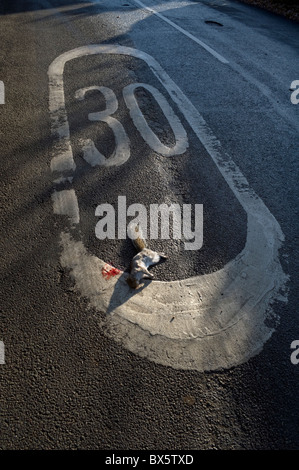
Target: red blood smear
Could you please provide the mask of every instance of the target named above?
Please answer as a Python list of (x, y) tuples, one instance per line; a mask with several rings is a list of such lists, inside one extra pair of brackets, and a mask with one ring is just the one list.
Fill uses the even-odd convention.
[(109, 265), (105, 265), (102, 269), (102, 274), (105, 279), (108, 280), (117, 275), (120, 274), (121, 271), (118, 269), (114, 267)]

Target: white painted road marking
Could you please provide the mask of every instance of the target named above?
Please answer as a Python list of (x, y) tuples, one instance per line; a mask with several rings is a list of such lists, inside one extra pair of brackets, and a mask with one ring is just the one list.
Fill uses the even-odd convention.
[(5, 347), (3, 342), (1, 340), (0, 342), (0, 364), (5, 364)]
[[(127, 55), (143, 60), (158, 79), (185, 117), (246, 212), (248, 220), (246, 245), (242, 252), (222, 269), (216, 272), (179, 281), (164, 282), (154, 281), (136, 295), (130, 289), (125, 281), (126, 275), (121, 272), (107, 280), (101, 274), (106, 265), (104, 261), (88, 252), (82, 242), (74, 239), (67, 227), (61, 235), (61, 264), (71, 271), (78, 291), (89, 300), (90, 304), (100, 312), (108, 312), (104, 321), (106, 333), (136, 354), (162, 364), (181, 369), (212, 370), (229, 367), (242, 363), (261, 351), (265, 342), (269, 339), (274, 330), (265, 324), (273, 300), (281, 300), (281, 293), (287, 280), (279, 261), (279, 250), (284, 237), (278, 223), (261, 200), (249, 186), (247, 181), (233, 161), (224, 153), (220, 143), (209, 128), (201, 115), (156, 61), (153, 57), (141, 51), (117, 45), (90, 45), (69, 51), (56, 58), (49, 67), (50, 109), (53, 133), (57, 136), (53, 159), (62, 163), (65, 158), (71, 169), (75, 167), (72, 161), (70, 138), (65, 132), (68, 128), (63, 89), (63, 73), (65, 64), (70, 60), (94, 54), (114, 54)], [(57, 126), (61, 122), (61, 133)]]
[[(149, 85), (142, 83), (135, 83), (125, 87), (123, 91), (125, 102), (130, 111), (130, 115), (136, 127), (139, 131), (143, 138), (154, 151), (164, 156), (169, 156), (180, 155), (184, 153), (188, 147), (188, 141), (186, 132), (179, 119), (174, 113), (167, 101), (157, 89)], [(171, 127), (175, 137), (176, 143), (173, 147), (168, 147), (161, 142), (148, 125), (145, 118), (140, 109), (134, 94), (134, 91), (138, 88), (143, 88), (149, 91), (158, 103), (170, 126)]]
[(0, 81), (0, 104), (5, 104), (5, 89), (3, 81)]
[[(186, 132), (179, 119), (174, 113), (167, 101), (157, 89), (147, 84), (141, 83), (136, 83), (126, 86), (123, 90), (124, 99), (136, 128), (147, 143), (154, 151), (164, 156), (182, 155), (188, 147), (188, 141)], [(83, 100), (88, 92), (97, 90), (102, 93), (105, 99), (106, 107), (104, 111), (89, 113), (88, 117), (90, 121), (101, 121), (107, 123), (114, 133), (116, 145), (113, 155), (109, 158), (100, 153), (91, 139), (81, 140), (84, 159), (92, 166), (100, 165), (105, 166), (119, 166), (126, 162), (130, 156), (130, 150), (129, 139), (121, 123), (116, 119), (111, 116), (118, 110), (118, 102), (113, 90), (107, 87), (93, 86), (77, 90), (74, 97), (79, 100)], [(168, 147), (162, 143), (156, 135), (150, 128), (139, 106), (136, 98), (133, 92), (138, 88), (142, 88), (148, 90), (159, 105), (167, 120), (175, 136), (176, 144), (172, 147)]]
[[(289, 108), (284, 101), (281, 101), (278, 94), (273, 92), (268, 83), (261, 81), (259, 73), (256, 77), (252, 71), (252, 65), (245, 53), (242, 62), (246, 64), (241, 66), (241, 61), (236, 59), (236, 54), (230, 55), (230, 61), (198, 39), (193, 35), (170, 20), (162, 14), (138, 0), (134, 0), (136, 4), (155, 15), (201, 46), (209, 52), (221, 62), (227, 64), (234, 72), (242, 77), (248, 83), (254, 86), (268, 101), (276, 114), (284, 119), (286, 123), (294, 128), (299, 132), (299, 126), (297, 116), (294, 120), (294, 115), (291, 114)], [(199, 4), (191, 2), (167, 2), (156, 7), (160, 9), (170, 10), (187, 6), (193, 6), (195, 9)], [(243, 23), (242, 26), (243, 35), (249, 38), (252, 33), (251, 29)], [(197, 14), (189, 17), (190, 21), (195, 18), (195, 22), (194, 26), (199, 26), (201, 19)], [(296, 94), (298, 97), (298, 92), (294, 92), (291, 96), (292, 103), (297, 104), (299, 99), (296, 100)], [(241, 51), (237, 48), (237, 44), (232, 44), (228, 49), (237, 49), (239, 55)], [(222, 19), (227, 23), (228, 18), (225, 14)], [(277, 83), (277, 90), (281, 89), (281, 84)], [(228, 25), (232, 26), (231, 17)], [(208, 7), (208, 11), (214, 10)], [(207, 11), (204, 7), (203, 11)]]
[(106, 102), (106, 109), (103, 111), (90, 113), (88, 117), (90, 121), (101, 121), (106, 123), (114, 133), (116, 146), (115, 150), (110, 158), (107, 158), (96, 149), (94, 142), (89, 139), (82, 142), (84, 158), (91, 166), (99, 165), (106, 166), (117, 166), (121, 165), (127, 161), (130, 155), (129, 139), (121, 123), (110, 115), (114, 114), (117, 111), (118, 107), (117, 99), (114, 93), (110, 88), (93, 86), (83, 89), (77, 90), (75, 97), (78, 99), (83, 100), (87, 92), (96, 90), (102, 93)]
[(71, 224), (78, 224), (80, 219), (78, 203), (76, 194), (73, 188), (69, 190), (54, 191), (52, 195), (53, 205), (53, 209), (55, 214), (64, 215), (68, 216), (69, 220)]
[(149, 7), (140, 1), (138, 0), (133, 0), (133, 1), (146, 10), (150, 12), (158, 17), (162, 20), (167, 23), (174, 28), (199, 45), (203, 48), (223, 64), (227, 64), (230, 62), (225, 58), (209, 46), (187, 31), (179, 26), (175, 23), (170, 20), (165, 16), (158, 12), (154, 9), (150, 7)]

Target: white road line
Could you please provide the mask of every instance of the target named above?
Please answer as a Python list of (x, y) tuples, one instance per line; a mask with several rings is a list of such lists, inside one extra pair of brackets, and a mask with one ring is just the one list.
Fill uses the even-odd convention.
[(0, 342), (0, 364), (5, 364), (5, 349), (4, 344), (1, 340)]
[(5, 104), (5, 89), (3, 81), (0, 81), (0, 104)]
[[(139, 0), (132, 0), (146, 10), (157, 16), (162, 20), (166, 22), (191, 39), (203, 47), (221, 62), (229, 65), (233, 71), (244, 78), (249, 83), (256, 87), (259, 92), (267, 99), (277, 114), (285, 120), (290, 125), (299, 132), (299, 124), (290, 113), (288, 106), (287, 106), (279, 100), (267, 84), (262, 82), (252, 74), (248, 69), (252, 67), (243, 68), (236, 60), (231, 60), (229, 61), (190, 33), (177, 25), (160, 13), (149, 7)], [(295, 98), (293, 98), (295, 105)]]
[(132, 0), (140, 6), (158, 17), (162, 20), (167, 23), (174, 28), (199, 45), (212, 55), (223, 64), (227, 64), (230, 62), (225, 58), (209, 46), (187, 31), (179, 26), (175, 23), (170, 20), (165, 16), (138, 0)]
[(57, 191), (52, 194), (53, 208), (54, 213), (56, 214), (68, 216), (69, 220), (71, 224), (78, 224), (80, 220), (79, 210), (77, 198), (76, 194), (74, 189)]
[[(134, 57), (144, 61), (177, 105), (208, 153), (247, 214), (247, 239), (243, 251), (219, 271), (178, 281), (163, 282), (153, 281), (142, 291), (132, 292), (126, 282), (126, 274), (121, 272), (108, 280), (101, 274), (106, 265), (105, 261), (89, 253), (82, 241), (75, 240), (67, 226), (61, 234), (61, 265), (69, 269), (78, 291), (87, 298), (91, 306), (101, 312), (107, 312), (102, 324), (105, 333), (136, 354), (158, 363), (180, 369), (213, 370), (230, 367), (243, 363), (261, 351), (265, 343), (275, 330), (264, 322), (271, 313), (271, 304), (277, 300), (283, 300), (282, 293), (288, 278), (283, 271), (279, 259), (279, 252), (284, 236), (278, 223), (259, 197), (254, 192), (239, 169), (223, 150), (221, 145), (198, 111), (152, 56), (138, 50), (118, 45), (90, 45), (71, 50), (56, 58), (49, 67), (50, 103), (52, 130), (57, 139), (54, 149), (54, 158), (67, 147), (71, 149), (70, 135), (65, 135), (67, 114), (63, 91), (63, 74), (65, 65), (69, 60), (94, 54), (118, 54)], [(56, 126), (59, 121), (62, 127), (61, 134)], [(71, 155), (66, 155), (67, 161)]]

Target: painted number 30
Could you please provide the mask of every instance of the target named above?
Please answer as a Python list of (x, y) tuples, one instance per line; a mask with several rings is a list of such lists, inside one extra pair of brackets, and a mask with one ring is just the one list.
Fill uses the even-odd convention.
[[(164, 156), (182, 155), (188, 147), (188, 141), (186, 132), (180, 121), (163, 95), (155, 88), (147, 84), (141, 83), (136, 83), (126, 86), (123, 90), (123, 97), (132, 119), (135, 126), (147, 144), (156, 152)], [(126, 132), (123, 126), (117, 119), (111, 116), (118, 110), (118, 102), (114, 93), (110, 88), (102, 86), (91, 86), (93, 87), (81, 88), (75, 94), (75, 98), (79, 100), (84, 100), (87, 92), (92, 91), (98, 91), (104, 96), (106, 107), (103, 111), (89, 113), (88, 118), (91, 121), (97, 121), (104, 122), (110, 127), (114, 134), (115, 140), (115, 148), (113, 153), (109, 158), (98, 151), (92, 139), (86, 139), (82, 140), (82, 146), (85, 160), (93, 166), (97, 165), (110, 166), (119, 166), (126, 162), (130, 156), (130, 142)], [(175, 139), (175, 146), (169, 147), (162, 143), (150, 127), (141, 111), (134, 93), (137, 88), (142, 88), (148, 90), (159, 105), (169, 124), (173, 132)]]

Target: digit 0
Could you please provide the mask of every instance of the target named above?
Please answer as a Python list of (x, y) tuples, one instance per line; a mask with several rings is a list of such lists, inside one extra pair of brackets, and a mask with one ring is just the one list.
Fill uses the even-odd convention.
[[(126, 86), (123, 90), (123, 94), (125, 102), (129, 110), (133, 122), (143, 138), (154, 151), (164, 156), (171, 156), (183, 154), (188, 147), (188, 141), (186, 132), (180, 121), (162, 94), (155, 88), (147, 84), (141, 83), (136, 83)], [(176, 141), (175, 145), (172, 147), (165, 146), (150, 128), (138, 105), (138, 103), (134, 93), (137, 88), (142, 88), (148, 90), (159, 105), (169, 124), (174, 134)]]

